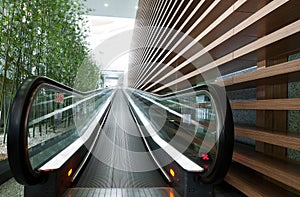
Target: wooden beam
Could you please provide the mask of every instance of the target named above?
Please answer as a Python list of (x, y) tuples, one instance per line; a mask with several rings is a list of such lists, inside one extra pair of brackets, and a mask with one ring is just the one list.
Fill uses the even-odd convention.
[(231, 78), (225, 79), (226, 80), (216, 82), (216, 84), (220, 84), (218, 85), (224, 84), (225, 86), (229, 86), (238, 85), (238, 84), (251, 82), (261, 80), (272, 77), (281, 76), (279, 75), (289, 74), (300, 71), (300, 59), (296, 60), (279, 64), (270, 67), (258, 68), (257, 70), (247, 73), (236, 76)]
[(250, 148), (244, 145), (240, 145), (236, 144), (235, 149), (233, 155), (233, 160), (258, 172), (277, 181), (289, 186), (297, 190), (300, 190), (300, 165), (298, 164), (288, 162), (280, 159), (276, 159), (257, 152)]
[(300, 151), (300, 134), (290, 134), (279, 132), (270, 131), (256, 128), (252, 128), (240, 127), (236, 126), (235, 129), (235, 135), (238, 136), (248, 138), (254, 140), (271, 144)]
[(285, 99), (273, 99), (259, 100), (247, 101), (243, 101), (231, 102), (231, 108), (235, 110), (300, 110), (300, 98), (289, 98)]
[[(249, 169), (236, 164), (232, 164), (232, 165), (228, 172), (226, 178), (225, 176), (225, 181), (239, 190), (248, 196), (264, 197), (267, 196), (277, 197), (288, 196), (292, 197), (293, 196), (298, 196), (295, 194), (293, 194), (281, 188), (274, 184), (269, 182), (262, 177), (254, 173)], [(259, 179), (259, 183), (258, 185), (258, 181)]]

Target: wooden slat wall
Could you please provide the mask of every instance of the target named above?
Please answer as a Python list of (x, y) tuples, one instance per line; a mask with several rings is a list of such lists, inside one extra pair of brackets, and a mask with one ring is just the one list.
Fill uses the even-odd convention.
[(300, 110), (300, 98), (288, 98), (284, 99), (271, 99), (261, 100), (247, 101), (235, 102), (231, 102), (232, 109), (239, 110), (237, 109), (254, 110)]
[[(290, 55), (300, 53), (300, 0), (294, 0), (214, 0), (191, 1), (163, 0), (140, 0), (140, 4), (137, 14), (137, 27), (156, 26), (162, 26), (180, 32), (175, 40), (171, 39), (175, 32), (169, 34), (158, 28), (151, 28), (143, 34), (135, 32), (133, 43), (134, 51), (130, 52), (131, 62), (129, 69), (129, 83), (131, 87), (154, 93), (163, 94), (173, 89), (178, 90), (186, 88), (187, 80), (190, 86), (203, 83), (207, 80), (222, 86), (228, 91), (243, 91), (251, 88), (257, 93), (255, 98), (240, 100), (235, 100), (233, 96), (230, 102), (234, 113), (238, 111), (244, 111), (246, 115), (251, 110), (256, 112), (256, 124), (251, 127), (236, 124), (235, 129), (235, 136), (253, 140), (256, 146), (245, 146), (240, 144), (242, 140), (238, 140), (234, 151), (233, 164), (225, 180), (249, 196), (287, 196), (300, 195), (300, 161), (289, 159), (288, 150), (300, 151), (300, 128), (289, 132), (289, 111), (300, 111), (300, 98), (288, 98), (289, 83), (294, 82), (300, 83), (300, 59), (288, 61)], [(242, 70), (256, 66), (254, 70), (244, 73)], [(258, 187), (252, 179), (262, 179)], [(218, 80), (214, 79), (216, 71), (220, 72)], [(170, 12), (174, 13), (174, 18), (165, 14)], [(212, 77), (208, 79), (200, 76), (204, 74)]]
[(292, 61), (286, 62), (268, 67), (260, 68), (254, 71), (242, 74), (239, 75), (231, 78), (225, 79), (226, 80), (216, 82), (216, 84), (223, 85), (223, 84), (228, 87), (233, 86), (243, 85), (247, 87), (251, 87), (253, 86), (253, 82), (258, 82), (259, 80), (272, 78), (280, 76), (285, 75), (296, 73), (298, 73), (300, 79), (300, 59)]
[(281, 132), (273, 132), (270, 130), (265, 130), (257, 128), (253, 128), (237, 126), (235, 128), (235, 135), (238, 136), (247, 138), (252, 139), (256, 141), (268, 143), (271, 141), (272, 144), (287, 148), (288, 148), (300, 151), (300, 132), (297, 134), (290, 133), (288, 134)]

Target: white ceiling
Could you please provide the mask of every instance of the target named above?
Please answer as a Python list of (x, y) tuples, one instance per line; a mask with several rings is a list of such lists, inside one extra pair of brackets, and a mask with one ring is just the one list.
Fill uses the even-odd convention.
[[(119, 57), (115, 57), (109, 60), (106, 60), (106, 54), (100, 52), (104, 51), (109, 54), (106, 50), (106, 42), (117, 35), (121, 35), (125, 32), (132, 31), (134, 27), (136, 11), (137, 11), (138, 0), (87, 0), (86, 6), (94, 10), (90, 14), (86, 16), (88, 20), (88, 24), (90, 31), (87, 41), (91, 44), (88, 46), (92, 49), (93, 59), (101, 65), (101, 70), (121, 70), (126, 72), (128, 65), (128, 54), (125, 54)], [(127, 46), (126, 42), (122, 43), (118, 43), (118, 48), (123, 48)]]
[(136, 13), (138, 4), (138, 0), (87, 0), (87, 4), (86, 2), (87, 7), (92, 8), (93, 10), (90, 14), (90, 15), (103, 16), (115, 17), (130, 18), (135, 18)]
[(106, 40), (123, 32), (126, 31), (132, 30), (134, 27), (135, 20), (131, 18), (106, 17), (100, 16), (93, 16), (87, 15), (89, 16), (86, 16), (88, 20), (88, 24), (90, 31), (87, 41), (90, 43), (90, 49), (94, 49), (100, 44)]

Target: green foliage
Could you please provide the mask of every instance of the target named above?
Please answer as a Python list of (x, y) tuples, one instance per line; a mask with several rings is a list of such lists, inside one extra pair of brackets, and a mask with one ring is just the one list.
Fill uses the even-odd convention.
[[(84, 5), (86, 0), (22, 0), (18, 1), (0, 0), (0, 88), (1, 92), (0, 97), (0, 123), (6, 123), (8, 108), (13, 96), (20, 84), (24, 79), (33, 75), (46, 76), (69, 86), (73, 87), (75, 79), (78, 69), (84, 60), (88, 57), (89, 53), (86, 41), (85, 43), (87, 30), (86, 26), (87, 20), (82, 16), (90, 11)], [(100, 75), (99, 71), (95, 72)]]
[(98, 89), (103, 79), (102, 78), (100, 72), (100, 68), (90, 59), (92, 58), (89, 58), (85, 60), (84, 63), (78, 70), (77, 76), (81, 76), (79, 77), (77, 77), (75, 81), (74, 88), (80, 91), (84, 92), (93, 90)]

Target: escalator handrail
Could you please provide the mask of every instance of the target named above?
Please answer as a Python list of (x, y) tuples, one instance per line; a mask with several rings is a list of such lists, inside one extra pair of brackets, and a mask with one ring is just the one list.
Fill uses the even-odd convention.
[(32, 185), (43, 182), (46, 178), (47, 174), (41, 171), (36, 170), (32, 169), (29, 158), (28, 147), (27, 133), (28, 127), (28, 120), (32, 103), (34, 97), (37, 93), (40, 87), (47, 86), (57, 90), (72, 94), (80, 97), (84, 97), (92, 95), (102, 90), (103, 89), (94, 90), (96, 91), (82, 92), (78, 91), (65, 85), (46, 77), (32, 77), (25, 80), (18, 89), (11, 106), (9, 115), (7, 128), (8, 132), (7, 137), (7, 143), (8, 159), (9, 163), (12, 173), (15, 178), (20, 184), (27, 185)]
[[(218, 155), (216, 159), (218, 161), (223, 161), (221, 162), (216, 162), (215, 165), (210, 173), (206, 173), (201, 177), (201, 181), (205, 183), (211, 183), (220, 182), (225, 176), (228, 170), (231, 163), (233, 151), (234, 141), (234, 126), (231, 107), (228, 99), (224, 90), (220, 86), (213, 84), (205, 85), (197, 86), (197, 90), (202, 90), (206, 91), (210, 93), (213, 99), (218, 110), (218, 114), (223, 125), (220, 132), (223, 134), (219, 136), (219, 143), (222, 148), (218, 151)], [(160, 104), (151, 99), (145, 97), (154, 98), (158, 100), (166, 100), (174, 97), (174, 95), (168, 96), (159, 96), (155, 94), (149, 94), (148, 92), (144, 92), (140, 90), (130, 89), (133, 92), (137, 92), (139, 96), (141, 96), (145, 98), (149, 101), (158, 106), (163, 108), (172, 114), (178, 117), (182, 118), (182, 114), (179, 113), (167, 107), (162, 107), (162, 104)], [(189, 92), (187, 93), (183, 92), (184, 93), (176, 96), (181, 96), (185, 94), (195, 93), (193, 92)], [(196, 125), (200, 124), (192, 120), (191, 123)]]
[(184, 169), (189, 172), (203, 172), (204, 170), (203, 168), (192, 161), (180, 152), (175, 148), (169, 144), (158, 135), (154, 135), (157, 131), (151, 124), (147, 124), (149, 121), (142, 112), (137, 106), (132, 99), (128, 96), (127, 97), (133, 110), (137, 115), (144, 126), (149, 135), (155, 142), (158, 145), (177, 163)]
[[(206, 89), (208, 87), (215, 86), (219, 86), (214, 84), (200, 83), (202, 84), (195, 85), (197, 86), (192, 86), (192, 87), (176, 91), (170, 92), (163, 94), (159, 94), (151, 92), (147, 92), (148, 95), (159, 100), (166, 100), (170, 99), (179, 95), (189, 94), (193, 94), (199, 90)], [(143, 92), (142, 90), (141, 92)]]

